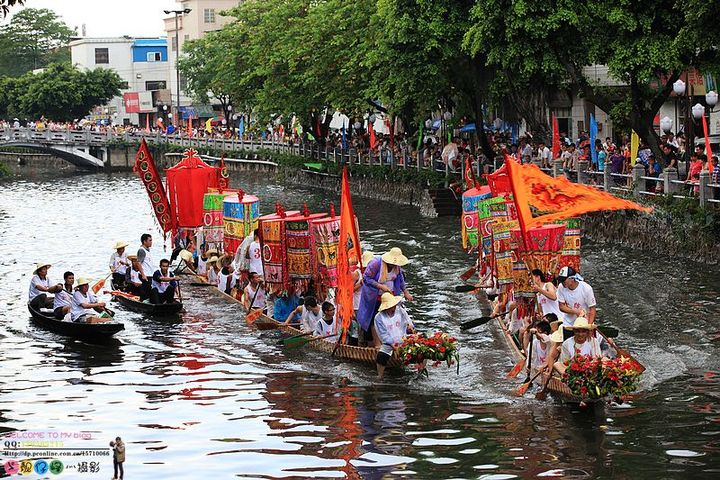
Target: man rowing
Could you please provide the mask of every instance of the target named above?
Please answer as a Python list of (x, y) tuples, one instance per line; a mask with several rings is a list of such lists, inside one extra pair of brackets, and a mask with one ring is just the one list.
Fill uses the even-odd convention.
[(557, 298), (560, 310), (563, 314), (563, 325), (568, 329), (572, 328), (577, 318), (582, 317), (586, 318), (589, 324), (593, 324), (596, 316), (596, 302), (593, 290), (591, 286), (583, 280), (582, 276), (571, 267), (567, 266), (561, 269), (558, 275), (557, 279), (560, 284), (557, 291)]
[(332, 303), (326, 301), (321, 305), (322, 313), (322, 318), (317, 323), (314, 330), (314, 336), (321, 337), (333, 342), (337, 342), (341, 332), (336, 327), (336, 320), (335, 316), (336, 308)]
[(375, 328), (381, 345), (376, 358), (376, 365), (379, 379), (383, 378), (385, 369), (394, 351), (395, 346), (402, 342), (403, 337), (414, 331), (414, 326), (406, 310), (399, 304), (403, 301), (403, 297), (394, 295), (389, 292), (385, 292), (382, 296), (378, 312), (374, 319)]
[(266, 307), (266, 292), (263, 283), (263, 279), (257, 272), (249, 272), (249, 284), (244, 288), (243, 304), (247, 311), (254, 310), (264, 310)]
[(112, 276), (113, 285), (117, 288), (121, 288), (125, 284), (127, 269), (130, 264), (127, 253), (125, 249), (128, 245), (128, 243), (123, 241), (119, 241), (114, 245), (115, 250), (110, 257), (109, 266)]
[(99, 317), (96, 313), (105, 311), (105, 302), (99, 302), (94, 294), (89, 287), (89, 279), (84, 277), (80, 277), (77, 282), (75, 290), (72, 297), (71, 314), (71, 321), (78, 323), (88, 323), (92, 324), (106, 322), (110, 319)]
[(48, 296), (49, 293), (55, 293), (63, 289), (62, 284), (52, 284), (47, 274), (51, 264), (42, 262), (36, 264), (30, 284), (29, 289), (29, 300), (30, 306), (37, 310), (41, 308), (52, 308), (54, 299)]
[(59, 320), (63, 320), (70, 311), (72, 305), (72, 301), (74, 278), (73, 272), (68, 271), (64, 273), (64, 283), (63, 288), (56, 292), (53, 303), (53, 307), (54, 317)]
[(166, 259), (162, 259), (160, 262), (160, 268), (153, 273), (152, 280), (152, 288), (150, 294), (150, 302), (153, 304), (173, 303), (175, 296), (175, 292), (178, 284), (172, 272), (169, 271), (170, 261)]
[(602, 351), (598, 339), (590, 333), (595, 330), (596, 326), (583, 317), (578, 317), (575, 321), (572, 327), (565, 327), (566, 330), (570, 330), (573, 336), (562, 343), (559, 362), (555, 364), (557, 370), (563, 373), (574, 357), (577, 355), (596, 357), (602, 357)]
[(150, 292), (145, 289), (142, 280), (142, 268), (136, 255), (131, 255), (127, 257), (131, 265), (128, 271), (128, 275), (126, 287), (127, 291), (139, 297), (141, 301), (150, 297)]

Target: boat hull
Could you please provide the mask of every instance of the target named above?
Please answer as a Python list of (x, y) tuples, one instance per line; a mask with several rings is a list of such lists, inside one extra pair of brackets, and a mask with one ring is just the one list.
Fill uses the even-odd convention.
[(28, 309), (35, 323), (45, 329), (61, 335), (77, 338), (88, 341), (99, 341), (108, 339), (120, 331), (124, 330), (124, 325), (121, 323), (104, 323), (92, 324), (69, 322), (58, 320), (53, 317), (35, 309), (28, 304)]
[[(113, 295), (113, 299), (115, 300), (126, 309), (149, 316), (158, 317), (169, 317), (176, 316), (183, 310), (183, 303), (176, 301), (172, 303), (162, 304), (151, 304), (138, 301), (119, 295)], [(115, 290), (114, 285), (112, 290)]]

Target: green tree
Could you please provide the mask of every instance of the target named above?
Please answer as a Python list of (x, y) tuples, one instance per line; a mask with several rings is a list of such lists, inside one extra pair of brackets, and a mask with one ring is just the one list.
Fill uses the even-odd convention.
[(0, 97), (0, 112), (10, 117), (16, 116), (36, 119), (42, 116), (58, 121), (67, 121), (83, 117), (94, 107), (104, 104), (119, 94), (121, 90), (127, 88), (127, 84), (112, 70), (99, 68), (92, 70), (82, 71), (68, 64), (54, 64), (47, 67), (43, 72), (35, 74), (31, 72), (16, 78), (3, 78), (0, 83), (3, 93)]
[(24, 0), (0, 0), (0, 16), (6, 17), (9, 12), (10, 8), (16, 5), (20, 5), (24, 4)]
[(16, 13), (8, 24), (0, 28), (0, 69), (5, 75), (16, 76), (22, 75), (28, 71), (39, 68), (54, 62), (70, 61), (70, 52), (67, 46), (70, 40), (77, 33), (69, 27), (52, 11), (48, 9), (40, 9), (26, 8)]

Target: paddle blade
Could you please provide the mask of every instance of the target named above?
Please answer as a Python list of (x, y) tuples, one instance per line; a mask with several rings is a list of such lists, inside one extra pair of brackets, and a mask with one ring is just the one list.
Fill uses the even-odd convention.
[(457, 285), (459, 286), (455, 286), (455, 291), (459, 293), (469, 292), (473, 292), (477, 290), (478, 290), (478, 288), (472, 285)]
[(311, 331), (308, 336), (290, 338), (283, 342), (283, 345), (288, 348), (297, 348), (302, 346), (314, 340), (316, 338), (309, 336), (313, 333)]
[(614, 338), (618, 337), (619, 333), (619, 331), (617, 328), (609, 326), (600, 326), (600, 324), (597, 328), (599, 332), (603, 334), (606, 337), (610, 338)]
[(513, 368), (507, 375), (508, 378), (514, 378), (522, 371), (524, 366), (525, 366), (525, 360), (524, 358), (519, 360)]
[(102, 279), (92, 286), (92, 290), (94, 294), (96, 294), (104, 287), (105, 283), (105, 279)]
[(256, 309), (251, 311), (246, 315), (245, 319), (248, 324), (253, 324), (262, 314), (262, 310)]
[(476, 319), (465, 322), (460, 325), (460, 329), (463, 330), (467, 330), (484, 324), (492, 320), (492, 317), (483, 317)]
[(531, 383), (530, 382), (526, 382), (521, 385), (517, 389), (515, 393), (516, 396), (520, 397), (524, 395), (527, 391)]
[(475, 273), (477, 269), (477, 267), (473, 267), (468, 270), (462, 274), (460, 275), (460, 279), (464, 281), (466, 281), (472, 277)]

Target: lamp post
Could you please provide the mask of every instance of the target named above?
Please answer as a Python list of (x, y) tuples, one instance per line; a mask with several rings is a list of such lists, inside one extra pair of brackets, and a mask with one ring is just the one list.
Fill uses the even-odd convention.
[(676, 95), (681, 96), (685, 95), (685, 126), (684, 128), (686, 136), (685, 158), (686, 172), (689, 172), (689, 163), (692, 152), (694, 148), (694, 123), (691, 116), (690, 97), (690, 89), (686, 87), (686, 83), (679, 79), (673, 83), (673, 90)]
[(666, 134), (670, 132), (671, 131), (673, 122), (672, 119), (667, 116), (664, 116), (660, 121), (660, 126), (662, 131)]
[[(179, 113), (180, 101), (180, 75), (178, 63), (179, 59), (179, 22), (178, 18), (180, 14), (189, 14), (192, 10), (189, 8), (183, 8), (185, 9), (173, 10), (164, 10), (165, 15), (170, 15), (171, 13), (175, 15), (175, 47), (176, 55), (175, 53), (176, 61), (176, 85), (177, 99), (176, 108)], [(170, 96), (171, 104), (172, 109), (172, 93)]]

